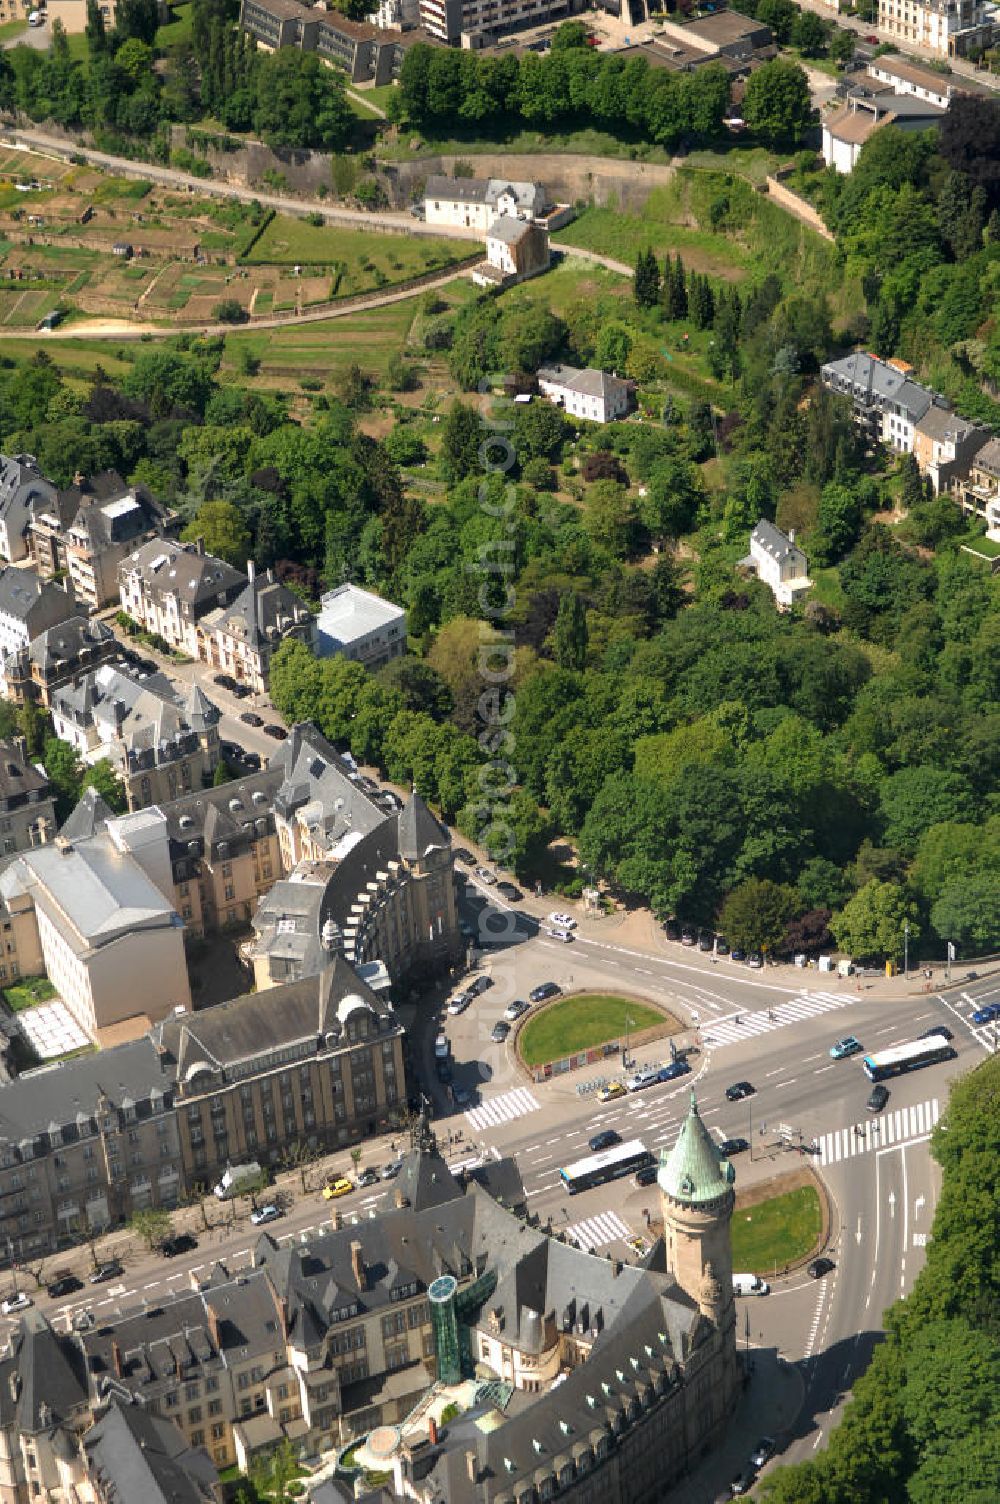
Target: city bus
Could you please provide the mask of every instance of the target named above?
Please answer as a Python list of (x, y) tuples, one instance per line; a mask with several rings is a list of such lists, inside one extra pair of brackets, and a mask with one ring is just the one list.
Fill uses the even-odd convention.
[(655, 1163), (655, 1157), (640, 1140), (631, 1140), (568, 1165), (559, 1170), (559, 1177), (570, 1195), (597, 1185), (625, 1176)]
[(865, 1073), (871, 1081), (876, 1082), (920, 1068), (956, 1058), (956, 1050), (941, 1036), (933, 1036), (867, 1055), (863, 1058), (862, 1066)]

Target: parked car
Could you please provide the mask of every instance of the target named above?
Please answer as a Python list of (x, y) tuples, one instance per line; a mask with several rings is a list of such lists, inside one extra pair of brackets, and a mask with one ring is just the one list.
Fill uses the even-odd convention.
[(497, 891), (500, 896), (511, 902), (517, 902), (524, 898), (523, 892), (513, 884), (509, 882), (504, 881), (497, 884)]
[(472, 996), (479, 996), (488, 990), (494, 985), (492, 977), (487, 974), (483, 973), (474, 978), (470, 984), (468, 989)]
[(552, 981), (543, 983), (532, 989), (529, 995), (530, 1002), (538, 1002), (547, 1000), (552, 997), (559, 995), (562, 989), (558, 985)]
[(437, 1034), (434, 1045), (434, 1058), (439, 1060), (448, 1058), (450, 1053), (450, 1043), (446, 1034), (442, 1033)]
[(264, 724), (263, 718), (256, 713), (248, 711), (240, 714), (240, 721), (253, 727), (259, 727)]
[(474, 854), (465, 848), (456, 848), (453, 853), (454, 860), (466, 865), (474, 865), (475, 859)]
[(89, 1276), (89, 1282), (93, 1284), (103, 1283), (122, 1276), (125, 1269), (119, 1260), (113, 1259), (99, 1264)]
[(599, 1093), (599, 1100), (603, 1102), (607, 1102), (616, 1100), (627, 1095), (627, 1087), (623, 1082), (619, 1081), (608, 1083)]
[(715, 945), (716, 954), (722, 956), (730, 954), (730, 948), (726, 938), (717, 935)]
[(756, 1479), (755, 1470), (751, 1467), (747, 1467), (730, 1483), (730, 1492), (733, 1497), (743, 1496), (749, 1493), (754, 1486)]
[(477, 879), (482, 883), (488, 886), (495, 884), (497, 881), (496, 874), (486, 867), (480, 866), (475, 869), (474, 874)]
[(681, 942), (683, 946), (693, 947), (696, 943), (697, 936), (695, 930), (690, 926), (683, 926), (681, 933)]
[(764, 1436), (760, 1439), (750, 1457), (750, 1465), (758, 1470), (764, 1467), (776, 1451), (776, 1443), (773, 1438)]
[(725, 1092), (726, 1099), (731, 1102), (739, 1101), (755, 1094), (755, 1089), (750, 1082), (743, 1080), (735, 1083), (729, 1086)]
[(726, 1158), (730, 1158), (735, 1154), (747, 1151), (749, 1148), (749, 1141), (743, 1137), (732, 1137), (724, 1140), (719, 1146), (719, 1151), (722, 1156)]
[(280, 1218), (282, 1210), (273, 1202), (262, 1205), (251, 1212), (250, 1219), (251, 1224), (255, 1226), (265, 1225)]
[(972, 1012), (972, 1022), (976, 1025), (984, 1025), (1000, 1018), (1000, 1002), (986, 1004)]
[(671, 941), (679, 941), (681, 936), (680, 927), (676, 920), (669, 919), (663, 923), (663, 928), (666, 938)]
[(658, 1067), (650, 1068), (638, 1069), (626, 1082), (626, 1088), (630, 1093), (640, 1091), (658, 1083), (660, 1079), (660, 1072)]
[(549, 914), (548, 919), (548, 923), (555, 928), (571, 930), (577, 927), (577, 922), (571, 915), (556, 911)]
[(636, 1186), (642, 1188), (656, 1183), (658, 1172), (658, 1164), (654, 1164), (648, 1165), (637, 1171), (634, 1177), (634, 1182)]
[(918, 1037), (922, 1039), (928, 1039), (939, 1036), (948, 1043), (954, 1039), (954, 1033), (945, 1025), (940, 1024), (932, 1027), (922, 1032)]
[(472, 993), (468, 991), (460, 991), (453, 996), (449, 1001), (447, 1005), (447, 1013), (454, 1016), (459, 1015), (467, 1009), (473, 1000)]
[(882, 1084), (877, 1084), (870, 1093), (865, 1106), (869, 1112), (882, 1112), (889, 1099), (889, 1090)]
[(838, 1040), (829, 1050), (830, 1057), (836, 1060), (844, 1059), (862, 1051), (863, 1047), (855, 1036), (851, 1035)]
[(665, 1082), (676, 1079), (689, 1073), (691, 1068), (686, 1060), (678, 1058), (661, 1067), (657, 1077), (660, 1082)]
[(0, 1312), (4, 1316), (9, 1316), (30, 1308), (33, 1304), (32, 1299), (23, 1291), (18, 1291), (7, 1297), (0, 1304)]
[(746, 958), (746, 952), (738, 946), (731, 948), (730, 957), (734, 962), (743, 962)]
[[(235, 683), (233, 677), (224, 673), (213, 675), (213, 683), (225, 689), (230, 689)], [(132, 661), (138, 662), (133, 655)]]
[(384, 1181), (395, 1179), (398, 1175), (402, 1167), (402, 1159), (395, 1159), (382, 1166), (381, 1173), (381, 1179)]
[(380, 1183), (380, 1175), (375, 1169), (369, 1168), (360, 1172), (356, 1178), (356, 1185), (359, 1189), (371, 1187)]
[(752, 969), (762, 969), (763, 965), (763, 959), (760, 953), (756, 952), (752, 952), (747, 956), (746, 964)]
[(56, 1277), (47, 1287), (47, 1293), (50, 1298), (58, 1299), (74, 1293), (83, 1288), (83, 1282), (74, 1274), (67, 1272)]
[(491, 1039), (497, 1043), (503, 1043), (507, 1038), (510, 1032), (510, 1024), (502, 1019), (495, 1023), (491, 1032)]
[(818, 1279), (823, 1277), (827, 1274), (832, 1271), (835, 1266), (832, 1260), (826, 1257), (819, 1257), (811, 1261), (807, 1268), (807, 1272), (810, 1277), (814, 1279)]
[(196, 1237), (189, 1233), (179, 1233), (167, 1237), (160, 1246), (160, 1251), (164, 1257), (171, 1258), (187, 1252), (193, 1251), (198, 1246)]
[(545, 927), (543, 932), (549, 937), (562, 943), (571, 943), (575, 938), (571, 930), (552, 927)]
[(263, 728), (264, 733), (276, 740), (282, 741), (287, 739), (288, 733), (284, 727), (276, 724), (266, 724)]
[(509, 1022), (514, 1022), (529, 1011), (530, 1004), (520, 999), (515, 999), (505, 1008), (503, 1018)]
[(328, 1181), (323, 1188), (322, 1195), (325, 1200), (335, 1199), (352, 1193), (355, 1188), (353, 1182), (344, 1176)]
[(713, 951), (715, 942), (715, 938), (713, 934), (703, 930), (698, 937), (697, 945), (699, 950), (704, 953), (708, 953)]
[(252, 689), (248, 686), (237, 681), (232, 687), (231, 692), (235, 697), (242, 700), (248, 697), (252, 694)]
[(72, 1331), (79, 1333), (84, 1332), (94, 1327), (96, 1323), (92, 1310), (86, 1309), (76, 1311), (72, 1316), (71, 1321)]
[(588, 1142), (589, 1149), (594, 1153), (613, 1147), (621, 1142), (621, 1136), (616, 1130), (608, 1129), (600, 1132), (591, 1137)]

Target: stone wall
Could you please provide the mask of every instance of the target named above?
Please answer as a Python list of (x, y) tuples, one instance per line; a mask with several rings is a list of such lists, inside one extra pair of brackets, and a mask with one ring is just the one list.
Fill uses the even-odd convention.
[(466, 162), (475, 176), (506, 177), (519, 181), (532, 180), (541, 182), (556, 201), (570, 203), (580, 200), (600, 206), (610, 205), (631, 212), (640, 212), (651, 191), (670, 182), (675, 174), (675, 168), (669, 165), (596, 158), (582, 155), (491, 153), (487, 155), (465, 157), (445, 155), (379, 163), (379, 176), (386, 188), (394, 207), (403, 207), (417, 197), (427, 178), (433, 175), (452, 176), (456, 162)]
[(835, 239), (833, 233), (829, 230), (816, 210), (810, 203), (788, 188), (776, 177), (769, 175), (766, 180), (768, 195), (772, 200), (806, 225), (832, 243)]

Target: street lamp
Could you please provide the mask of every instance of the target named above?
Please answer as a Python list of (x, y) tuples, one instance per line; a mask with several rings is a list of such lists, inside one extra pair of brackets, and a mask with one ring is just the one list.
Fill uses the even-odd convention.
[(908, 945), (910, 930), (909, 920), (904, 920), (904, 980), (908, 980)]
[(627, 1070), (629, 1062), (629, 1027), (632, 1021), (629, 1015), (625, 1016), (625, 1047), (623, 1059), (623, 1070)]

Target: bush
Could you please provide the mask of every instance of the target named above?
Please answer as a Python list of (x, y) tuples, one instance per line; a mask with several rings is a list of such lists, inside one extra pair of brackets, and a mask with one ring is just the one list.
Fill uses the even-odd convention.
[(220, 322), (232, 324), (238, 324), (247, 322), (249, 317), (247, 311), (238, 300), (231, 298), (220, 301), (213, 309), (213, 317)]

